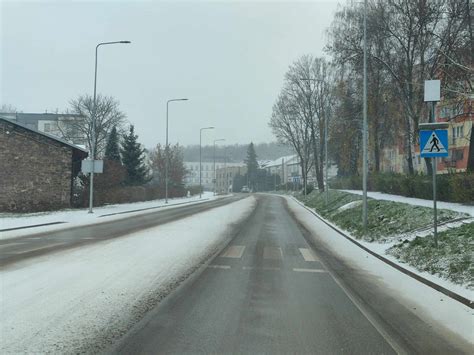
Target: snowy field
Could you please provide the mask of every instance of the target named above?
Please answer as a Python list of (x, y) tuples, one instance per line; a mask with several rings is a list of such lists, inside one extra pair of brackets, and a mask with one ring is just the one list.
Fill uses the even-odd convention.
[[(290, 208), (294, 211), (295, 215), (312, 234), (338, 255), (358, 268), (373, 275), (382, 281), (387, 288), (411, 305), (417, 305), (413, 311), (423, 319), (433, 318), (471, 343), (473, 342), (472, 334), (473, 324), (472, 309), (450, 298), (384, 263), (375, 257), (356, 246), (318, 219), (299, 202), (292, 198), (286, 197)], [(404, 267), (472, 300), (474, 293), (460, 286), (426, 273), (422, 273), (401, 263)], [(361, 242), (364, 246), (383, 255), (382, 246), (373, 243)], [(398, 262), (393, 258), (389, 258), (393, 261)]]
[[(368, 191), (367, 196), (374, 199), (391, 201), (426, 207), (433, 208), (433, 201), (429, 200), (421, 199), (389, 194), (378, 192), (372, 192)], [(437, 201), (437, 209), (446, 209), (471, 214), (469, 215), (474, 216), (474, 206), (465, 205), (465, 204)], [(364, 193), (360, 190), (338, 190), (341, 191), (361, 195)]]
[[(79, 225), (85, 225), (98, 223), (108, 221), (111, 219), (122, 218), (133, 214), (121, 215), (120, 213), (128, 212), (133, 213), (141, 213), (150, 211), (143, 211), (129, 212), (136, 210), (158, 208), (156, 209), (169, 208), (185, 204), (198, 203), (221, 197), (222, 196), (214, 196), (212, 192), (204, 192), (201, 200), (198, 195), (189, 197), (169, 199), (169, 202), (167, 206), (164, 199), (132, 203), (109, 205), (94, 208), (94, 214), (89, 214), (87, 209), (71, 209), (47, 212), (19, 214), (17, 213), (0, 213), (0, 230), (52, 223), (63, 222), (62, 224), (51, 225), (6, 231), (0, 231), (0, 239), (7, 239), (21, 236), (29, 234), (68, 228)], [(119, 213), (120, 214), (114, 216), (102, 217), (100, 216)]]
[(0, 273), (1, 285), (0, 300), (1, 306), (0, 353), (95, 353), (122, 335), (148, 311), (210, 256), (219, 250), (231, 237), (232, 225), (249, 215), (256, 203), (255, 198), (251, 196), (245, 199), (173, 222), (115, 239), (18, 263), (3, 269)]

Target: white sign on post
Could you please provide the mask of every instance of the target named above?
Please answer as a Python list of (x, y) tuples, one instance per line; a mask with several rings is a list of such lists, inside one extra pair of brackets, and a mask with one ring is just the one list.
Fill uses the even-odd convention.
[(435, 102), (440, 101), (440, 80), (426, 80), (424, 83), (424, 101), (427, 102)]
[(103, 160), (92, 160), (88, 159), (86, 160), (82, 160), (81, 165), (81, 171), (86, 174), (91, 172), (96, 173), (103, 173)]

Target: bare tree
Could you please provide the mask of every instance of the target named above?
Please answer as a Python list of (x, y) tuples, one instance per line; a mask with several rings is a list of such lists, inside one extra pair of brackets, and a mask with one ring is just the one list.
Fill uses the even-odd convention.
[[(380, 83), (385, 88), (390, 87), (403, 109), (405, 145), (405, 152), (409, 172), (414, 174), (413, 152), (416, 130), (421, 119), (426, 116), (426, 106), (423, 102), (423, 80), (441, 77), (444, 63), (446, 63), (446, 54), (463, 45), (461, 39), (469, 37), (463, 34), (468, 26), (465, 15), (466, 3), (459, 1), (443, 0), (437, 1), (415, 0), (393, 0), (379, 1), (371, 0), (368, 7), (368, 18), (369, 80), (372, 76), (369, 89), (375, 84), (374, 79), (383, 79)], [(363, 6), (356, 3), (351, 3), (336, 14), (335, 20), (329, 31), (330, 42), (327, 48), (341, 67), (351, 66), (351, 70), (361, 72), (363, 17)], [(375, 109), (370, 112), (379, 117), (380, 102), (375, 101)], [(456, 81), (445, 79), (443, 83), (445, 88)], [(377, 124), (372, 128), (378, 128)]]
[(273, 113), (269, 125), (280, 143), (288, 144), (292, 146), (298, 155), (300, 166), (302, 171), (303, 185), (306, 193), (307, 179), (308, 173), (312, 167), (311, 158), (311, 144), (310, 129), (308, 125), (308, 121), (303, 118), (295, 111), (290, 99), (284, 91), (279, 96), (273, 107)]
[(0, 112), (3, 113), (13, 113), (22, 112), (17, 109), (17, 108), (10, 104), (2, 104), (0, 108)]
[[(112, 97), (99, 95), (97, 96), (96, 125), (96, 133), (94, 142), (95, 150), (95, 158), (101, 157), (104, 152), (107, 138), (113, 127), (117, 127), (117, 130), (121, 131), (126, 117), (124, 113), (119, 110), (119, 102)], [(66, 139), (70, 139), (78, 134), (86, 137), (87, 146), (90, 151), (93, 136), (92, 132), (93, 126), (93, 114), (94, 108), (93, 97), (89, 95), (84, 95), (70, 101), (72, 113), (83, 117), (73, 117), (67, 121), (58, 122), (58, 128)]]

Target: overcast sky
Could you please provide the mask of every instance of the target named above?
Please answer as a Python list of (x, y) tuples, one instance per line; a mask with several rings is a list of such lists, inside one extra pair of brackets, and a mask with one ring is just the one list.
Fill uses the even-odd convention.
[(203, 135), (203, 144), (211, 144), (213, 139), (226, 138), (226, 144), (275, 141), (267, 122), (271, 115), (272, 106), (282, 86), (284, 74), (291, 63), (303, 54), (324, 55), (325, 30), (331, 22), (339, 1), (277, 2), (128, 1), (33, 1), (27, 2), (1, 0), (1, 83), (0, 104), (10, 104), (24, 112), (65, 111), (71, 98), (93, 93), (94, 52), (96, 43), (107, 41), (131, 40), (132, 44), (100, 47), (99, 53), (97, 92), (117, 98), (130, 123), (134, 124), (141, 142), (149, 148), (165, 140), (166, 101), (171, 98), (188, 97), (189, 101), (170, 104), (170, 143), (199, 144), (199, 127), (213, 125), (216, 129)]

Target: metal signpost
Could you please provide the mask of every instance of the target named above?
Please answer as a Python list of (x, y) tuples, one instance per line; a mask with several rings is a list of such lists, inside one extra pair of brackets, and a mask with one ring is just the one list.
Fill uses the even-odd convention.
[(425, 83), (424, 102), (431, 102), (431, 108), (430, 123), (423, 123), (419, 124), (419, 132), (420, 154), (422, 158), (432, 158), (433, 194), (434, 220), (434, 236), (435, 246), (438, 247), (437, 232), (437, 191), (436, 184), (437, 162), (437, 157), (447, 157), (449, 153), (448, 150), (448, 123), (440, 122), (434, 122), (434, 114), (435, 102), (440, 100), (440, 80), (427, 80)]

